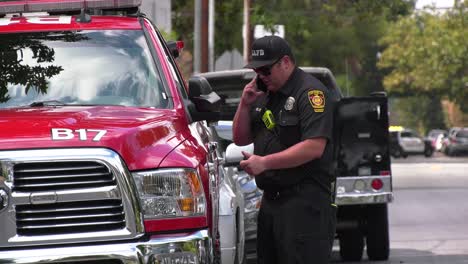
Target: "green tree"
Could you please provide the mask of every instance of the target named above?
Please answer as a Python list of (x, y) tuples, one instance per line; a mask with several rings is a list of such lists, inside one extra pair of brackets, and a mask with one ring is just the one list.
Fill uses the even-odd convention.
[(386, 47), (378, 64), (380, 68), (388, 70), (389, 74), (384, 77), (383, 83), (386, 90), (391, 94), (401, 96), (428, 96), (440, 99), (445, 98), (457, 103), (465, 113), (468, 112), (468, 68), (468, 27), (467, 23), (468, 15), (468, 3), (464, 2), (451, 11), (441, 15), (428, 12), (422, 12), (410, 17), (402, 18), (390, 26), (386, 35), (382, 38), (380, 43)]
[(330, 68), (338, 77), (341, 88), (347, 82), (350, 87), (351, 94), (360, 95), (365, 95), (373, 91), (383, 90), (382, 81), (383, 71), (376, 66), (377, 56), (381, 47), (378, 41), (383, 35), (388, 22), (410, 13), (414, 6), (414, 1), (393, 0), (375, 1), (370, 0), (348, 1), (331, 0), (327, 1), (313, 0), (303, 1), (277, 0), (273, 1), (265, 0), (257, 0), (254, 5), (253, 20), (254, 24), (263, 24), (267, 25), (280, 24), (285, 25), (286, 38), (296, 52), (298, 64), (305, 66), (322, 66)]
[[(411, 13), (414, 6), (415, 0), (356, 0), (350, 1), (330, 0), (252, 0), (251, 17), (252, 25), (261, 24), (272, 29), (275, 24), (285, 25), (286, 38), (294, 50), (299, 66), (321, 66), (330, 68), (339, 78), (341, 86), (348, 82), (350, 89), (350, 94), (363, 95), (373, 91), (384, 90), (381, 81), (384, 71), (376, 67), (377, 55), (382, 48), (378, 41), (382, 37), (389, 22)], [(216, 1), (216, 18), (215, 49), (216, 57), (226, 50), (237, 49), (242, 51), (243, 0)], [(193, 1), (180, 1), (174, 1), (173, 23), (178, 36), (186, 42), (188, 51), (192, 49), (193, 35)]]
[[(230, 0), (228, 1), (215, 1), (215, 8), (216, 12), (215, 19), (215, 56), (220, 56), (224, 51), (236, 48), (242, 51), (242, 34), (243, 12), (243, 0)], [(173, 1), (173, 8), (172, 17), (173, 27), (178, 40), (183, 40), (187, 50), (191, 51), (193, 50), (194, 28), (194, 1), (180, 1)]]
[(444, 120), (444, 114), (440, 100), (438, 97), (425, 95), (423, 96), (395, 97), (391, 100), (391, 116), (398, 116), (398, 123), (392, 122), (392, 125), (399, 125), (415, 129), (417, 131), (422, 135), (426, 135), (430, 129), (439, 128), (445, 129), (446, 127)]

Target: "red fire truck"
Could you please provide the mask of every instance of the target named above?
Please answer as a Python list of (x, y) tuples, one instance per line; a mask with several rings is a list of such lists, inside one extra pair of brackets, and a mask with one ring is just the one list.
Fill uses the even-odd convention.
[(219, 256), (218, 207), (218, 160), (215, 143), (209, 140), (207, 125), (219, 117), (220, 99), (203, 78), (194, 78), (185, 83), (174, 59), (182, 46), (180, 42), (166, 42), (154, 24), (139, 11), (140, 0), (30, 0), (30, 1), (0, 1), (0, 263), (81, 263), (85, 264), (166, 263), (214, 263)]

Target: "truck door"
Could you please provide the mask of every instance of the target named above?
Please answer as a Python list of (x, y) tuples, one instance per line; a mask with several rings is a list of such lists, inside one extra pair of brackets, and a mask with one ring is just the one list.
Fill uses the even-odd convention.
[(358, 176), (381, 175), (390, 171), (389, 139), (387, 97), (381, 96), (369, 96), (367, 97), (347, 97), (341, 99), (336, 110), (335, 127), (335, 151), (337, 162), (338, 175), (343, 176)]

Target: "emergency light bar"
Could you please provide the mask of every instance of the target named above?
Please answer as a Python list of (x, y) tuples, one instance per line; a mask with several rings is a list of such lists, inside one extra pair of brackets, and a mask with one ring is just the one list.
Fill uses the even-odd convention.
[(141, 6), (142, 0), (26, 0), (22, 1), (14, 0), (0, 1), (0, 15), (11, 13), (41, 12), (60, 12), (79, 11), (82, 9), (119, 9), (137, 7)]

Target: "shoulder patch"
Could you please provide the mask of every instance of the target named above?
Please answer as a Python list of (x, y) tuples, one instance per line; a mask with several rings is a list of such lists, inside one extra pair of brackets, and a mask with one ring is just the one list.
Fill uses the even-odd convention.
[(308, 97), (314, 111), (315, 112), (324, 112), (325, 106), (325, 96), (323, 92), (319, 90), (310, 90), (312, 91), (308, 91)]

